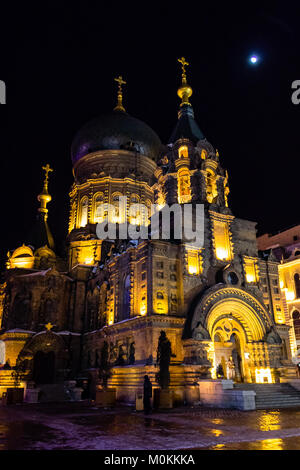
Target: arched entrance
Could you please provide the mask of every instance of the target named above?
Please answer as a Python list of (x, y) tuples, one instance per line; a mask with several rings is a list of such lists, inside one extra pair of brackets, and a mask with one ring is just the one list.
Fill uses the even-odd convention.
[(280, 357), (282, 357), (281, 346), (282, 342), (276, 330), (264, 305), (255, 297), (244, 289), (225, 285), (221, 286), (218, 285), (208, 289), (201, 298), (194, 311), (190, 327), (192, 340), (199, 341), (199, 353), (191, 349), (191, 353), (187, 349), (187, 357), (191, 354), (191, 360), (195, 360), (193, 354), (200, 357), (201, 363), (204, 349), (208, 360), (213, 365), (210, 369), (213, 378), (217, 377), (217, 369), (223, 376), (237, 381), (252, 382), (259, 381), (262, 374), (267, 375), (270, 380), (271, 369), (278, 367)]
[(242, 329), (241, 325), (232, 318), (224, 318), (216, 323), (213, 334), (214, 346), (213, 350), (214, 354), (213, 360), (214, 364), (215, 374), (217, 378), (224, 378), (233, 380), (236, 382), (244, 382), (246, 373), (244, 361), (245, 355), (245, 334)]
[(45, 352), (40, 350), (34, 355), (33, 368), (33, 379), (36, 384), (50, 384), (54, 383), (55, 379), (55, 355), (54, 351)]

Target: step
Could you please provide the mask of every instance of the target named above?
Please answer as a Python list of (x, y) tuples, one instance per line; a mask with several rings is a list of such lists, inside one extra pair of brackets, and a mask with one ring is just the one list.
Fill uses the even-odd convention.
[(257, 404), (256, 409), (276, 409), (293, 408), (299, 408), (299, 404), (286, 404), (284, 405), (280, 404), (278, 405), (274, 404), (270, 405), (266, 404), (267, 405), (258, 405)]
[(278, 383), (274, 384), (235, 384), (234, 387), (241, 390), (253, 390), (256, 394), (255, 400), (257, 409), (296, 408), (300, 408), (300, 392), (287, 383)]

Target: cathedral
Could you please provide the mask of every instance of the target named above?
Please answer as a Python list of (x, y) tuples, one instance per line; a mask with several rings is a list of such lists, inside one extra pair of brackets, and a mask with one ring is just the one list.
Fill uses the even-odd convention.
[[(198, 381), (223, 377), (239, 383), (270, 383), (287, 380), (296, 374), (291, 358), (289, 327), (286, 323), (279, 287), (278, 261), (272, 252), (261, 257), (257, 247), (255, 222), (236, 218), (229, 207), (229, 175), (223, 167), (219, 153), (205, 137), (197, 124), (191, 102), (192, 89), (187, 80), (187, 61), (181, 58), (181, 82), (177, 92), (180, 101), (177, 121), (168, 143), (163, 144), (155, 131), (142, 121), (129, 115), (123, 106), (123, 78), (118, 76), (117, 104), (113, 110), (86, 124), (76, 135), (71, 145), (71, 154), (74, 182), (70, 190), (70, 210), (68, 219), (67, 256), (65, 260), (56, 253), (55, 241), (47, 221), (52, 169), (48, 164), (43, 167), (45, 174), (43, 189), (39, 195), (36, 224), (24, 243), (9, 253), (0, 286), (0, 395), (13, 385), (24, 388), (28, 384), (39, 387), (49, 384), (62, 385), (73, 380), (84, 387), (85, 398), (94, 398), (99, 382), (99, 370), (105, 343), (110, 367), (108, 386), (116, 390), (117, 401), (134, 402), (146, 374), (157, 387), (157, 351), (160, 334), (164, 332), (171, 344), (170, 385), (176, 403), (199, 401)], [(204, 239), (201, 248), (171, 234), (169, 238), (102, 239), (97, 236), (97, 226), (109, 220), (118, 226), (129, 216), (130, 223), (138, 227), (148, 227), (153, 206), (162, 211), (173, 204), (203, 206)], [(130, 216), (130, 207), (141, 203), (147, 209)], [(125, 196), (126, 203), (121, 211), (119, 201)], [(113, 214), (107, 209), (115, 206)]]

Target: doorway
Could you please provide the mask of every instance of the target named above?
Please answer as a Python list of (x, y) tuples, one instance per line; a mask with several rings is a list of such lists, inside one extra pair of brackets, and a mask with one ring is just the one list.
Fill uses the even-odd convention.
[(34, 355), (33, 375), (33, 379), (36, 384), (50, 384), (54, 383), (55, 377), (55, 355), (54, 351), (47, 352), (39, 351)]
[(238, 335), (234, 333), (230, 335), (230, 337), (225, 338), (219, 331), (214, 337), (214, 346), (215, 364), (216, 378), (223, 378), (232, 380), (235, 382), (243, 382), (244, 380), (242, 353), (242, 349)]

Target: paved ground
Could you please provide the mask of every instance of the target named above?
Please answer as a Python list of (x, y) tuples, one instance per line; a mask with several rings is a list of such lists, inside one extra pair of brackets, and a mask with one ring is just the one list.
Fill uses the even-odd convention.
[(130, 407), (120, 407), (113, 409), (100, 409), (86, 402), (79, 403), (0, 406), (0, 450), (63, 450), (70, 449), (77, 450), (188, 450), (197, 449), (210, 450), (279, 450), (283, 449), (300, 450), (300, 409), (243, 412), (234, 410), (201, 409), (200, 407), (178, 408), (170, 411), (156, 412), (148, 417)]

